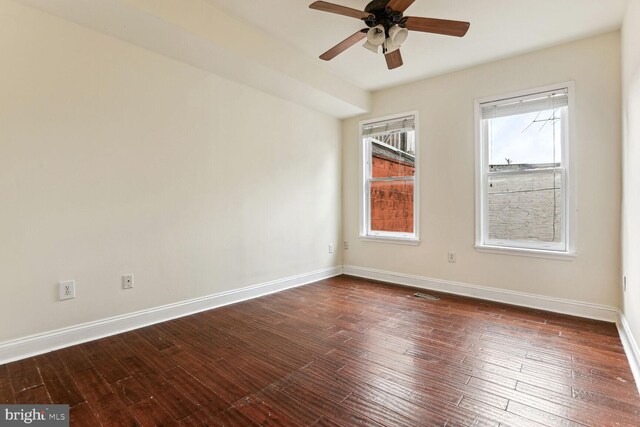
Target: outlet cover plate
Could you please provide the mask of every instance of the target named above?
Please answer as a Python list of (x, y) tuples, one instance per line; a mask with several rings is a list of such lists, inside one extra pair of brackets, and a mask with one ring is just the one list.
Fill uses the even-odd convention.
[(71, 299), (75, 298), (75, 281), (64, 281), (59, 283), (59, 297), (60, 301), (65, 300)]
[(122, 288), (125, 289), (132, 289), (134, 286), (134, 278), (133, 274), (127, 274), (122, 277)]

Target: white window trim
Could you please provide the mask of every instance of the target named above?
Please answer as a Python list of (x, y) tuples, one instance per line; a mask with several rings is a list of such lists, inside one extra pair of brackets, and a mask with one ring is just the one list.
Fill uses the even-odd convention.
[[(475, 241), (475, 247), (477, 251), (491, 253), (563, 260), (573, 260), (577, 256), (576, 237), (577, 212), (576, 207), (576, 182), (575, 147), (576, 135), (575, 131), (576, 115), (575, 81), (561, 83), (483, 98), (474, 100), (474, 141), (476, 181), (475, 202), (475, 228), (476, 232)], [(518, 241), (519, 246), (496, 245), (483, 241), (483, 229), (487, 224), (486, 218), (482, 217), (486, 214), (484, 195), (486, 188), (485, 176), (486, 158), (486, 152), (482, 137), (481, 104), (530, 95), (539, 92), (546, 92), (567, 87), (568, 93), (568, 115), (563, 142), (563, 163), (565, 167), (566, 190), (564, 195), (565, 211), (563, 221), (566, 244), (566, 250), (559, 250), (525, 247)]]
[[(417, 110), (407, 112), (369, 119), (359, 122), (359, 183), (359, 221), (360, 239), (363, 241), (383, 243), (411, 245), (415, 246), (420, 244), (420, 182), (420, 150), (419, 115)], [(365, 190), (365, 185), (367, 181), (367, 169), (365, 165), (368, 153), (367, 146), (363, 142), (363, 138), (362, 131), (363, 127), (371, 123), (392, 120), (411, 115), (415, 116), (415, 163), (414, 186), (414, 226), (415, 234), (405, 233), (379, 232), (375, 234), (371, 234), (370, 229), (368, 196)]]

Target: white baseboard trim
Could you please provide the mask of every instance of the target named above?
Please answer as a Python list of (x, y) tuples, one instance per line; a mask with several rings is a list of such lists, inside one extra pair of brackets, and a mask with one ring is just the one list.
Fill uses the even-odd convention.
[(267, 295), (332, 277), (342, 275), (342, 266), (328, 268), (238, 289), (219, 293), (194, 299), (135, 312), (35, 335), (28, 337), (0, 343), (0, 365), (40, 354), (124, 332), (223, 306)]
[(397, 284), (486, 300), (548, 311), (610, 322), (616, 322), (618, 315), (618, 308), (578, 301), (545, 296), (463, 283), (430, 278), (349, 265), (344, 265), (343, 274), (364, 278)]
[(640, 393), (640, 348), (630, 329), (624, 314), (620, 310), (618, 320), (616, 323), (622, 343), (630, 365), (639, 393)]

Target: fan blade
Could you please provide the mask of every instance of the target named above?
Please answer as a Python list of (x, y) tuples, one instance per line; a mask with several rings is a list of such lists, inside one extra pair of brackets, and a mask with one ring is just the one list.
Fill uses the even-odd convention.
[(415, 0), (391, 0), (386, 7), (394, 11), (399, 12), (404, 12), (407, 8), (413, 4)]
[(359, 31), (352, 35), (335, 46), (320, 56), (320, 60), (321, 59), (328, 61), (334, 58), (338, 55), (362, 40), (366, 37), (366, 33)]
[(447, 35), (452, 36), (463, 37), (467, 32), (471, 24), (467, 22), (438, 19), (417, 17), (408, 17), (406, 23), (406, 28), (410, 30)]
[(368, 13), (355, 9), (322, 1), (317, 1), (308, 6), (312, 9), (328, 12), (359, 19), (365, 19), (372, 15)]
[(399, 49), (387, 54), (385, 54), (385, 58), (388, 66), (388, 69), (391, 70), (399, 67), (403, 65), (403, 62), (401, 54)]

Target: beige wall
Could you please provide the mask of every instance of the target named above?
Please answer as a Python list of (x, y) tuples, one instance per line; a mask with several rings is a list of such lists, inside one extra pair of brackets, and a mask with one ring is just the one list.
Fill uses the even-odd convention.
[[(23, 6), (4, 0), (0, 2), (0, 229), (0, 342), (16, 338), (342, 264), (339, 252), (330, 256), (326, 245), (340, 241), (341, 130), (337, 120)], [(77, 299), (57, 302), (57, 281), (76, 279)], [(135, 274), (135, 289), (121, 291), (121, 274)]]
[(623, 221), (623, 272), (627, 278), (627, 292), (623, 294), (623, 312), (636, 341), (640, 344), (640, 46), (638, 42), (640, 38), (640, 0), (631, 0), (629, 6), (622, 32), (623, 84), (623, 114), (624, 186)]
[[(296, 105), (7, 0), (0, 0), (0, 279), (0, 342), (25, 336), (342, 264), (341, 253), (327, 254), (327, 245), (343, 238), (351, 243), (343, 264), (347, 264), (615, 306), (619, 306), (620, 253), (620, 36), (613, 33), (376, 93), (372, 114), (342, 122)], [(481, 253), (474, 251), (474, 194), (473, 99), (569, 80), (576, 81), (578, 194), (578, 258), (571, 262)], [(421, 245), (417, 247), (364, 242), (358, 238), (358, 120), (414, 110), (421, 112)], [(640, 163), (637, 147), (638, 96), (626, 96), (626, 218), (639, 216), (638, 178), (632, 168)], [(640, 230), (627, 220), (624, 249), (630, 288), (624, 310), (635, 331), (640, 331), (637, 306), (640, 274)], [(625, 26), (625, 94), (639, 93), (637, 53), (632, 45), (637, 29)], [(76, 279), (77, 299), (57, 302), (57, 281)], [(121, 290), (121, 274), (135, 273), (136, 287), (130, 291)], [(627, 21), (640, 19), (636, 0)], [(457, 252), (457, 264), (447, 263), (447, 250)]]
[[(344, 255), (344, 264), (582, 301), (615, 307), (619, 306), (621, 165), (620, 121), (620, 34), (616, 32), (572, 43), (375, 93), (372, 114), (343, 121), (343, 221), (344, 235), (351, 245)], [(574, 140), (577, 156), (578, 257), (573, 261), (554, 260), (476, 252), (474, 248), (474, 104), (474, 99), (569, 81), (576, 82), (576, 132)], [(420, 117), (421, 243), (418, 247), (361, 241), (358, 236), (358, 160), (358, 122), (363, 119), (405, 112), (418, 109)], [(447, 250), (457, 251), (457, 264), (447, 263)]]

